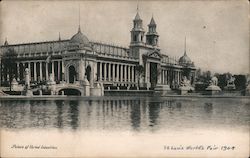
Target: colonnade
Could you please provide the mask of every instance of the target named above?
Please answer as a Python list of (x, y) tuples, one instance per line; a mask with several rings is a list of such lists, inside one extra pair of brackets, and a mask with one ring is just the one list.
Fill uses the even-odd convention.
[(135, 74), (136, 76), (135, 69), (135, 65), (129, 64), (124, 64), (112, 62), (98, 62), (98, 81), (105, 81), (122, 82), (136, 82), (136, 79)]
[[(16, 67), (15, 78), (18, 79), (23, 80), (24, 78), (24, 74), (25, 68), (27, 68), (29, 69), (31, 81), (42, 81), (49, 80), (49, 74), (52, 74), (53, 79), (56, 81), (61, 81), (63, 80), (64, 68), (63, 64), (64, 66), (63, 60), (54, 60), (49, 63), (43, 60), (37, 61), (24, 61), (18, 62), (16, 63)], [(3, 80), (8, 80), (6, 79), (5, 79)]]
[[(15, 78), (20, 80), (24, 80), (24, 76), (25, 68), (29, 68), (31, 81), (44, 81), (49, 80), (49, 74), (52, 74), (54, 81), (64, 81), (64, 61), (60, 59), (57, 60), (53, 60), (49, 63), (43, 60), (20, 61), (16, 63), (16, 67)], [(98, 69), (95, 72), (97, 76), (97, 81), (105, 82), (128, 83), (137, 83), (137, 75), (135, 67), (136, 65), (133, 64), (103, 61), (98, 61), (94, 69)], [(162, 84), (169, 85), (173, 88), (177, 88), (181, 82), (183, 77), (183, 73), (181, 69), (170, 68), (166, 67), (162, 67), (161, 72), (158, 76), (159, 83)], [(150, 76), (153, 72), (150, 72), (150, 65), (146, 64), (145, 74), (145, 78), (144, 82), (149, 84), (150, 80)], [(8, 75), (3, 73), (2, 78), (3, 81), (8, 81)], [(191, 74), (192, 76), (195, 74)]]
[(173, 84), (173, 80), (175, 84), (179, 85), (181, 83), (182, 77), (183, 77), (182, 72), (181, 70), (171, 69), (163, 69), (161, 73), (161, 83), (164, 84), (172, 85)]

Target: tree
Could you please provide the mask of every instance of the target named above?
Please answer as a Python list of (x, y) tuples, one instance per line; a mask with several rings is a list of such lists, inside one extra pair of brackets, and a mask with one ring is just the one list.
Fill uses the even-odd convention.
[(224, 88), (227, 84), (227, 74), (225, 73), (223, 74), (219, 74), (217, 78), (218, 78), (218, 85), (221, 89), (225, 89)]
[(1, 61), (2, 59), (2, 62), (1, 62), (3, 65), (5, 69), (5, 73), (9, 75), (9, 80), (10, 92), (11, 90), (11, 83), (13, 79), (15, 76), (14, 77), (16, 70), (16, 66), (17, 54), (14, 50), (13, 48), (9, 48), (8, 50), (7, 48), (7, 51), (3, 53)]
[(234, 75), (235, 81), (235, 83), (234, 81), (237, 90), (242, 90), (246, 88), (246, 86), (247, 80), (245, 75)]

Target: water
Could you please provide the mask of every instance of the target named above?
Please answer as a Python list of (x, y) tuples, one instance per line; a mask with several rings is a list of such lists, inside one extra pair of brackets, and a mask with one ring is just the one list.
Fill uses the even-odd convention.
[(103, 98), (99, 100), (95, 99), (91, 100), (70, 99), (62, 100), (4, 100), (0, 101), (0, 122), (1, 128), (10, 129), (28, 129), (32, 128), (49, 129), (78, 130), (85, 130), (126, 131), (134, 131), (138, 132), (145, 131), (155, 132), (160, 131), (179, 130), (199, 128), (211, 129), (216, 128), (231, 128), (235, 130), (248, 130), (250, 121), (249, 113), (250, 109), (250, 103), (248, 99), (235, 99), (221, 98), (213, 99), (209, 98), (195, 99), (169, 98), (125, 98), (120, 100), (120, 98)]
[[(62, 156), (67, 157), (78, 156), (97, 157), (104, 156), (108, 157), (115, 156), (151, 156), (155, 157), (178, 156), (201, 157), (205, 155), (211, 157), (228, 157), (234, 155), (238, 157), (246, 157), (249, 153), (249, 143), (250, 101), (246, 98), (180, 98), (176, 97), (160, 98), (144, 97), (146, 98), (126, 97), (109, 97), (90, 99), (81, 99), (72, 97), (65, 99), (57, 99), (41, 100), (43, 99), (3, 100), (0, 101), (0, 126), (2, 130), (2, 141), (3, 155), (7, 157), (15, 157), (15, 154), (24, 157), (32, 157), (56, 155), (58, 157)], [(209, 145), (218, 146), (219, 150), (222, 145), (234, 146), (236, 150), (220, 151), (222, 150), (209, 151), (205, 150), (199, 151), (173, 151), (164, 149), (167, 145), (179, 147), (195, 146), (199, 145), (205, 148)], [(57, 147), (56, 151), (52, 150), (41, 151), (27, 150), (24, 152), (10, 148), (13, 144), (24, 145), (44, 145)]]

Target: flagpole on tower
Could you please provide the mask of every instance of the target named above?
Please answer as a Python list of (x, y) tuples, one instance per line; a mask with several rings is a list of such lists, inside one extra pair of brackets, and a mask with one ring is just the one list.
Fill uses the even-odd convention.
[(185, 36), (184, 49), (184, 54), (186, 54), (186, 36)]
[(81, 22), (80, 18), (81, 20), (80, 13), (80, 3), (78, 6), (78, 20), (79, 26), (78, 30), (80, 33), (81, 29)]
[(139, 11), (139, 0), (137, 0), (137, 14)]

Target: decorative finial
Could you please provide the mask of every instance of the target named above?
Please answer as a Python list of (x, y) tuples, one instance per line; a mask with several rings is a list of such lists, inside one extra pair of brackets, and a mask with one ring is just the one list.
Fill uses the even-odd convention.
[(184, 51), (184, 55), (188, 55), (186, 53), (186, 35), (185, 38), (185, 42)]
[(5, 37), (5, 40), (4, 45), (8, 45), (7, 37)]
[(60, 31), (59, 34), (59, 41), (61, 41)]

